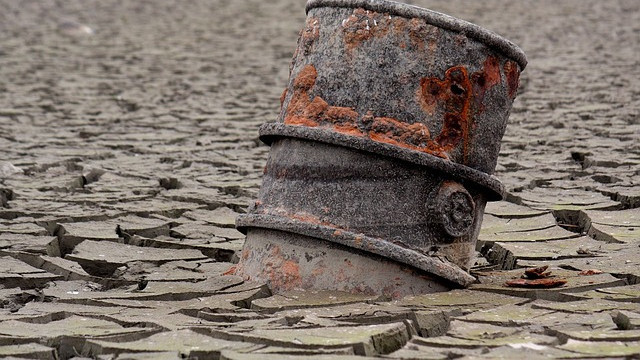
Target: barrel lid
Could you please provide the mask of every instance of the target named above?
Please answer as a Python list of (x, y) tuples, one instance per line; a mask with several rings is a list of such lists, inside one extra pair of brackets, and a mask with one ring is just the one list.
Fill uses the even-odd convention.
[(525, 53), (515, 44), (501, 36), (491, 31), (469, 22), (438, 12), (416, 6), (388, 0), (308, 0), (306, 7), (307, 14), (311, 9), (325, 7), (360, 8), (372, 11), (408, 18), (419, 18), (424, 20), (429, 24), (448, 30), (465, 34), (469, 38), (474, 39), (502, 53), (517, 62), (523, 71), (527, 64), (527, 59)]

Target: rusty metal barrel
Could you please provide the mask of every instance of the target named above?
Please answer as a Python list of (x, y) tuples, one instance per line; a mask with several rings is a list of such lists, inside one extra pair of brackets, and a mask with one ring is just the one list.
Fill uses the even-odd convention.
[(525, 54), (511, 42), (479, 26), (425, 9), (385, 0), (311, 0), (306, 4), (307, 16), (291, 65), (289, 83), (281, 98), (281, 112), (277, 121), (260, 127), (260, 139), (271, 146), (258, 199), (248, 213), (237, 218), (237, 227), (247, 235), (237, 272), (250, 280), (268, 281), (274, 292), (297, 288), (339, 290), (392, 297), (440, 291), (467, 286), (475, 280), (467, 271), (474, 262), (475, 246), (486, 202), (502, 199), (504, 188), (493, 175), (512, 103), (516, 95), (520, 73), (526, 65)]

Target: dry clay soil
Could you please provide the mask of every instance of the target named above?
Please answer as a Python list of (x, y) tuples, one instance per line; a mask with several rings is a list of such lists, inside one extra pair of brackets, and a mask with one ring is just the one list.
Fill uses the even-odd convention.
[[(0, 357), (134, 359), (283, 359), (299, 357), (345, 359), (372, 357), (411, 359), (548, 357), (559, 358), (620, 358), (640, 355), (640, 94), (640, 2), (633, 0), (506, 1), (422, 0), (413, 3), (474, 22), (509, 38), (523, 48), (529, 59), (507, 129), (496, 174), (509, 190), (506, 201), (489, 204), (478, 243), (479, 259), (474, 272), (480, 281), (467, 289), (390, 301), (372, 296), (303, 291), (271, 295), (267, 286), (224, 274), (234, 264), (244, 236), (234, 229), (235, 215), (245, 212), (257, 193), (268, 150), (256, 137), (260, 123), (275, 120), (297, 37), (305, 18), (303, 0), (237, 1), (0, 0), (0, 322)], [(510, 288), (504, 283), (520, 277), (524, 267), (548, 265), (554, 279), (567, 280), (563, 286), (547, 289)]]

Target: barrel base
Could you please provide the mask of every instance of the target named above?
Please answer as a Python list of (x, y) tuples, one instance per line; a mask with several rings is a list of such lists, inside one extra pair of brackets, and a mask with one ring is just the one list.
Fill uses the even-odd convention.
[(267, 282), (274, 293), (295, 289), (319, 289), (334, 290), (371, 295), (379, 295), (392, 299), (397, 299), (405, 296), (446, 291), (459, 286), (415, 268), (386, 259), (377, 255), (352, 249), (342, 245), (307, 236), (276, 230), (249, 227), (240, 262), (237, 267), (237, 274), (248, 280)]

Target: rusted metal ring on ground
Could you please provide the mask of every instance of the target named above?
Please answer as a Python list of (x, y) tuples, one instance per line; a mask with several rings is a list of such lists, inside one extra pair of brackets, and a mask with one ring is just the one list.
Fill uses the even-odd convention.
[(458, 286), (466, 287), (476, 281), (474, 277), (447, 260), (421, 253), (416, 250), (382, 239), (371, 237), (332, 227), (300, 221), (279, 216), (254, 214), (239, 215), (236, 223), (237, 229), (246, 234), (247, 228), (262, 228), (282, 231), (317, 238), (388, 258), (437, 276)]
[(439, 171), (446, 174), (452, 174), (465, 185), (474, 185), (486, 194), (488, 201), (498, 201), (503, 199), (505, 192), (503, 184), (495, 177), (469, 167), (444, 159), (425, 153), (371, 140), (367, 138), (350, 136), (325, 129), (304, 127), (279, 123), (265, 123), (260, 128), (260, 140), (269, 145), (276, 139), (285, 137), (309, 140), (375, 153), (426, 167), (426, 169)]
[(411, 5), (387, 0), (308, 0), (306, 6), (307, 14), (311, 9), (323, 7), (350, 8), (360, 8), (371, 11), (387, 13), (391, 15), (409, 18), (418, 18), (424, 20), (430, 24), (446, 30), (462, 33), (469, 38), (476, 40), (488, 46), (501, 52), (506, 56), (516, 61), (523, 71), (528, 62), (525, 53), (515, 44), (501, 36), (491, 31), (477, 25), (445, 14)]

